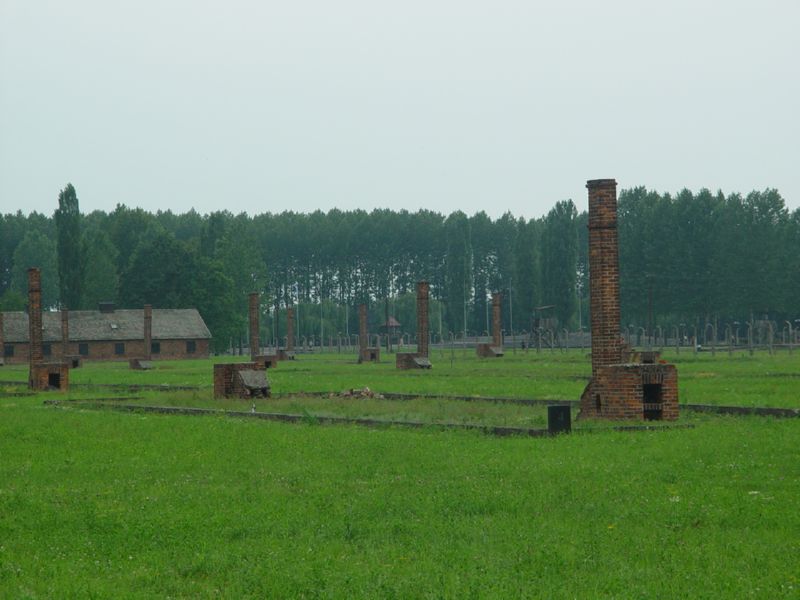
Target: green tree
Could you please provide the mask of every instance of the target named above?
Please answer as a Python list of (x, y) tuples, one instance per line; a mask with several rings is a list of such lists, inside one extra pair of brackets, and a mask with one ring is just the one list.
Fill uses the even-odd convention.
[(466, 328), (466, 318), (469, 309), (467, 305), (471, 297), (472, 285), (471, 277), (472, 273), (472, 258), (469, 220), (463, 212), (458, 211), (449, 215), (444, 224), (447, 248), (445, 260), (446, 319), (448, 328), (456, 334), (462, 334)]
[(129, 265), (120, 278), (120, 301), (123, 306), (132, 308), (150, 304), (156, 308), (185, 308), (184, 303), (191, 295), (194, 261), (192, 255), (186, 246), (176, 240), (166, 232), (161, 232), (151, 241), (139, 244), (130, 259)]
[[(215, 257), (212, 261), (230, 280), (228, 292), (233, 300), (231, 315), (231, 326), (235, 326), (240, 334), (244, 332), (248, 322), (248, 294), (254, 291), (264, 293), (267, 280), (266, 266), (259, 250), (259, 244), (250, 220), (247, 215), (243, 214), (233, 219), (223, 236), (216, 243)], [(262, 298), (262, 303), (268, 303), (267, 298)]]
[(538, 235), (539, 223), (534, 220), (527, 221), (520, 219), (517, 226), (518, 232), (516, 237), (514, 250), (515, 258), (515, 270), (514, 285), (512, 289), (513, 296), (514, 324), (515, 331), (526, 330), (529, 326), (534, 309), (539, 303), (539, 294), (541, 290), (540, 256)]
[(191, 280), (189, 291), (190, 297), (182, 303), (187, 307), (193, 307), (197, 309), (206, 323), (212, 335), (212, 346), (215, 351), (221, 352), (227, 349), (229, 341), (233, 338), (237, 330), (237, 308), (234, 295), (232, 291), (233, 286), (231, 278), (227, 276), (221, 263), (198, 255), (195, 262), (195, 276)]
[(121, 274), (125, 272), (136, 249), (143, 241), (155, 239), (164, 230), (160, 223), (149, 213), (140, 208), (132, 209), (118, 204), (115, 209), (108, 217), (108, 233), (112, 242), (117, 250), (117, 272)]
[(5, 293), (0, 296), (0, 312), (21, 311), (25, 310), (27, 302), (26, 297), (16, 290), (10, 288), (5, 291)]
[[(796, 209), (787, 220), (786, 231), (784, 242), (784, 259), (783, 263), (784, 272), (779, 276), (784, 285), (777, 286), (783, 289), (783, 308), (785, 318), (791, 321), (800, 314), (800, 252), (797, 251), (800, 247), (800, 209)], [(794, 326), (800, 326), (799, 322)]]
[(588, 250), (588, 212), (584, 211), (577, 216), (576, 223), (576, 228), (578, 243), (578, 270), (576, 280), (576, 292), (578, 307), (579, 327), (584, 327), (588, 324), (589, 304), (588, 306), (589, 283)]
[(512, 295), (517, 284), (516, 279), (517, 275), (515, 250), (518, 246), (517, 237), (519, 230), (516, 218), (510, 212), (506, 212), (493, 223), (493, 235), (495, 242), (495, 260), (488, 278), (490, 291), (499, 291), (503, 292), (502, 328), (510, 332), (513, 324), (516, 329), (521, 329), (517, 326), (520, 319), (514, 320), (512, 311), (514, 307)]
[(83, 308), (88, 309), (96, 308), (99, 302), (106, 301), (117, 301), (119, 284), (119, 277), (117, 271), (117, 251), (104, 231), (95, 230), (86, 234), (87, 259), (87, 266), (84, 285)]
[(496, 268), (496, 261), (495, 242), (493, 238), (493, 224), (485, 212), (481, 211), (470, 218), (470, 231), (472, 247), (473, 265), (472, 277), (474, 289), (469, 327), (477, 332), (491, 332), (491, 323), (489, 295), (494, 291), (490, 289), (489, 282), (492, 271)]
[(221, 262), (200, 257), (196, 251), (162, 231), (152, 239), (141, 243), (137, 248), (120, 280), (120, 300), (124, 307), (139, 307), (147, 303), (152, 304), (154, 308), (197, 308), (211, 331), (216, 349), (223, 349), (237, 328), (237, 307), (234, 297), (232, 280), (224, 272)]
[(576, 285), (578, 266), (577, 232), (576, 227), (577, 212), (572, 200), (558, 202), (544, 219), (542, 237), (542, 273), (543, 303), (555, 305), (555, 314), (563, 327), (574, 325), (573, 320), (576, 314)]
[(66, 187), (60, 192), (58, 199), (59, 206), (54, 215), (57, 231), (57, 248), (59, 295), (61, 305), (66, 308), (75, 309), (80, 308), (85, 274), (85, 266), (86, 250), (84, 241), (81, 234), (81, 217), (78, 200), (75, 189), (69, 182)]
[(56, 246), (51, 239), (38, 231), (32, 230), (27, 233), (15, 250), (13, 258), (14, 266), (12, 270), (12, 289), (27, 299), (28, 287), (27, 270), (32, 267), (38, 267), (41, 272), (42, 296), (42, 305), (44, 309), (56, 306), (59, 298), (57, 278)]

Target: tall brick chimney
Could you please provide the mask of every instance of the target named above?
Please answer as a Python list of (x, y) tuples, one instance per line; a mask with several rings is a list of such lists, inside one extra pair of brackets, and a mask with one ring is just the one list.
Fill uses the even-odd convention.
[(368, 333), (367, 310), (367, 305), (363, 303), (359, 305), (358, 313), (359, 315), (359, 355), (362, 356), (368, 346)]
[(633, 355), (625, 349), (620, 335), (619, 257), (618, 247), (616, 181), (612, 179), (588, 180), (589, 208), (588, 220), (589, 238), (590, 298), (592, 341), (592, 377), (581, 396), (579, 418), (595, 418), (649, 420), (673, 420), (678, 418), (678, 402), (677, 371), (675, 366), (657, 361), (658, 353), (650, 352)]
[(429, 321), (428, 317), (429, 307), (429, 283), (426, 281), (421, 281), (417, 283), (417, 353), (419, 357), (428, 357), (429, 353)]
[(29, 330), (29, 375), (28, 384), (31, 389), (44, 391), (54, 389), (64, 391), (68, 390), (69, 382), (69, 365), (65, 362), (45, 363), (43, 353), (43, 325), (41, 299), (41, 274), (39, 268), (29, 268), (28, 273), (28, 308)]
[(587, 181), (589, 201), (588, 225), (589, 235), (590, 304), (591, 318), (592, 350), (592, 372), (595, 376), (599, 367), (621, 363), (622, 357), (622, 348), (620, 336), (619, 269), (616, 183), (615, 179), (599, 179)]
[(294, 352), (294, 307), (287, 307), (287, 339), (286, 352)]
[(29, 327), (29, 361), (32, 366), (43, 363), (43, 349), (42, 344), (43, 340), (41, 302), (41, 276), (39, 268), (30, 268), (28, 271), (28, 305)]
[(498, 347), (502, 346), (502, 316), (501, 309), (502, 295), (499, 291), (492, 294), (492, 342), (493, 346)]
[(249, 328), (250, 332), (249, 336), (251, 360), (260, 354), (259, 331), (260, 327), (259, 318), (259, 300), (260, 296), (258, 292), (251, 292), (249, 295)]
[(66, 361), (69, 354), (69, 310), (65, 308), (61, 312), (61, 323), (62, 345), (62, 360)]
[(146, 360), (150, 361), (152, 358), (152, 306), (149, 304), (145, 304), (143, 309), (144, 321), (144, 355)]

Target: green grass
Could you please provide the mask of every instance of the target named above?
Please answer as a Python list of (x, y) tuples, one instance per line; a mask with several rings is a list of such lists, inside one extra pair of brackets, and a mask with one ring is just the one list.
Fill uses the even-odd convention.
[[(285, 361), (269, 373), (274, 392), (331, 391), (367, 387), (380, 392), (425, 393), (430, 394), (500, 396), (535, 399), (578, 399), (590, 374), (590, 366), (585, 351), (555, 352), (518, 351), (499, 359), (478, 360), (471, 351), (456, 350), (452, 363), (449, 349), (441, 353), (438, 349), (430, 353), (434, 368), (429, 371), (399, 371), (394, 367), (394, 355), (385, 356), (383, 363), (358, 365), (353, 354), (300, 355), (297, 361)], [(757, 352), (752, 358), (745, 351), (730, 357), (724, 352), (695, 354), (685, 351), (676, 356), (674, 350), (665, 352), (664, 358), (678, 365), (680, 401), (684, 403), (787, 407), (800, 407), (800, 397), (796, 392), (800, 377), (800, 351), (793, 354)], [(247, 360), (247, 357), (226, 357), (199, 361), (158, 361), (153, 371), (130, 371), (126, 363), (89, 363), (71, 372), (71, 382), (78, 384), (134, 384), (139, 383), (212, 387), (212, 362)], [(27, 366), (6, 366), (0, 370), (0, 379), (24, 382), (27, 376)]]
[(800, 536), (798, 439), (800, 422), (750, 418), (708, 420), (701, 428), (653, 433), (607, 433), (551, 439), (499, 439), (473, 433), (288, 425), (235, 419), (158, 416), (46, 408), (28, 399), (0, 400), (0, 596), (7, 597), (473, 597), (762, 597), (797, 597)]
[[(695, 428), (629, 433), (610, 431), (553, 438), (496, 438), (475, 432), (274, 423), (250, 419), (161, 415), (88, 410), (73, 400), (136, 395), (134, 402), (249, 410), (250, 402), (211, 400), (211, 361), (159, 362), (152, 372), (133, 372), (124, 364), (89, 363), (71, 373), (73, 383), (199, 385), (194, 391), (164, 391), (74, 387), (68, 394), (4, 395), (25, 385), (0, 385), (0, 598), (100, 597), (403, 598), (538, 597), (553, 598), (798, 598), (800, 589), (800, 420), (683, 414)], [(432, 372), (397, 372), (392, 363), (356, 366), (350, 356), (302, 356), (269, 372), (274, 391), (286, 393), (368, 386), (379, 391), (577, 399), (589, 367), (583, 353), (521, 353), (483, 362), (458, 353), (452, 366), (434, 352)], [(795, 374), (800, 355), (713, 356), (681, 353), (678, 363), (683, 401), (797, 407)], [(380, 400), (288, 397), (258, 401), (258, 410), (409, 420), (544, 427), (544, 408), (448, 400)], [(3, 367), (0, 379), (25, 382), (26, 367)], [(44, 398), (66, 400), (62, 407), (43, 406)]]
[[(51, 394), (48, 399), (61, 400), (64, 405), (85, 408), (98, 405), (113, 408), (120, 406), (192, 407), (219, 411), (273, 413), (303, 416), (311, 419), (325, 417), (380, 420), (389, 423), (420, 423), (434, 425), (497, 426), (536, 429), (547, 429), (547, 408), (543, 405), (530, 406), (517, 404), (438, 398), (391, 399), (330, 396), (306, 396), (292, 395), (262, 399), (214, 399), (210, 390), (163, 392), (151, 391), (137, 392), (136, 396), (100, 396), (91, 391), (71, 393), (66, 397)], [(599, 420), (575, 420), (579, 409), (572, 407), (573, 430), (590, 430), (617, 426), (621, 423)], [(706, 422), (709, 418), (707, 414), (687, 412), (679, 420), (681, 425)], [(665, 423), (649, 423), (650, 426), (669, 426)]]

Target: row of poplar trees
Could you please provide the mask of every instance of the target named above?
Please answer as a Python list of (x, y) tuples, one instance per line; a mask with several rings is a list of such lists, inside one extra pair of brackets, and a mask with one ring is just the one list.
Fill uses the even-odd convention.
[[(459, 211), (446, 215), (430, 211), (407, 212), (389, 210), (262, 214), (148, 212), (119, 205), (111, 212), (81, 213), (75, 188), (68, 184), (60, 194), (53, 218), (36, 213), (0, 215), (0, 308), (7, 311), (25, 308), (25, 270), (31, 265), (42, 268), (45, 306), (90, 309), (102, 301), (115, 301), (120, 307), (197, 307), (210, 327), (217, 348), (222, 350), (245, 334), (247, 294), (255, 289), (263, 292), (263, 335), (266, 340), (285, 334), (282, 313), (287, 305), (299, 305), (298, 335), (326, 338), (356, 331), (356, 304), (368, 301), (373, 330), (389, 313), (401, 322), (403, 331), (414, 333), (414, 285), (423, 278), (432, 284), (431, 330), (444, 335), (481, 334), (489, 329), (491, 291), (503, 291), (505, 330), (529, 331), (538, 315), (571, 330), (589, 325), (586, 213), (578, 213), (572, 201), (560, 201), (542, 218), (525, 220), (507, 213), (496, 220), (481, 212), (469, 216)], [(674, 196), (637, 188), (621, 192), (619, 200), (621, 283), (623, 322), (646, 326), (704, 319), (747, 319), (753, 312), (776, 318), (800, 316), (800, 211), (789, 212), (777, 191), (752, 192), (746, 196), (683, 191)]]

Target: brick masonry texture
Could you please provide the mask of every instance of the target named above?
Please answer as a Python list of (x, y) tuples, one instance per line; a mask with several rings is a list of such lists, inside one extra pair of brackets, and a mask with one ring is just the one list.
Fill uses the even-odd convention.
[[(198, 312), (193, 309), (159, 309), (157, 337), (153, 337), (154, 311), (150, 305), (145, 305), (143, 310), (101, 311), (66, 311), (34, 314), (34, 319), (40, 318), (42, 323), (42, 360), (55, 361), (105, 360), (127, 361), (133, 358), (141, 360), (207, 358), (209, 354), (210, 335)], [(22, 312), (3, 313), (5, 329), (3, 352), (7, 364), (23, 364), (31, 361), (30, 344), (30, 315)], [(154, 344), (161, 350), (154, 353), (150, 351)]]
[(32, 268), (28, 270), (28, 313), (29, 317), (28, 321), (29, 325), (29, 365), (43, 362), (42, 331), (41, 298), (41, 276), (38, 268)]
[(425, 281), (421, 281), (417, 283), (417, 352), (413, 353), (396, 353), (396, 368), (405, 370), (409, 369), (428, 368), (432, 368), (428, 357), (429, 347), (429, 324), (428, 320), (429, 302), (429, 283)]
[(237, 397), (241, 398), (249, 396), (248, 390), (243, 386), (237, 374), (241, 371), (266, 371), (266, 365), (262, 361), (257, 362), (214, 364), (214, 399)]
[(69, 311), (66, 309), (62, 309), (61, 316), (62, 342), (62, 356), (67, 356), (69, 347)]
[(502, 294), (498, 292), (492, 294), (492, 339), (491, 343), (480, 343), (476, 344), (476, 353), (479, 358), (495, 358), (503, 356), (502, 341)]
[(498, 348), (502, 346), (502, 295), (499, 291), (492, 294), (492, 342), (494, 346)]
[(41, 363), (31, 364), (29, 375), (29, 388), (36, 390), (49, 390), (68, 391), (69, 387), (69, 365), (66, 363)]
[(150, 370), (153, 366), (152, 362), (144, 359), (135, 358), (131, 358), (129, 361), (129, 368), (133, 370)]
[(152, 360), (152, 306), (149, 304), (145, 304), (143, 308), (143, 355), (146, 360)]
[(282, 348), (277, 350), (277, 360), (281, 361), (290, 360), (295, 360), (296, 357), (294, 352)]
[(249, 346), (251, 359), (255, 359), (260, 353), (259, 334), (260, 323), (259, 322), (259, 308), (260, 296), (258, 292), (253, 292), (249, 294)]
[(280, 360), (278, 354), (274, 354), (270, 355), (259, 355), (251, 358), (252, 362), (256, 362), (263, 363), (266, 369), (275, 368)]
[(429, 353), (428, 345), (429, 341), (429, 283), (426, 281), (421, 281), (417, 283), (417, 353), (419, 357), (428, 357)]
[(498, 358), (504, 355), (503, 349), (501, 347), (495, 346), (491, 343), (477, 343), (476, 346), (476, 353), (479, 358)]
[(632, 355), (622, 342), (620, 331), (619, 270), (616, 181), (612, 179), (588, 180), (589, 208), (588, 228), (589, 235), (590, 300), (592, 345), (592, 379), (582, 394), (579, 418), (605, 418), (619, 420), (661, 419), (674, 420), (678, 418), (677, 370), (674, 365), (656, 363), (657, 353), (645, 353), (649, 363), (631, 362)]
[(404, 370), (413, 369), (428, 369), (432, 367), (428, 357), (422, 357), (417, 353), (396, 353), (396, 368)]
[(592, 369), (622, 362), (620, 335), (619, 278), (617, 224), (616, 182), (612, 180), (595, 180), (587, 183), (589, 190), (589, 221), (590, 306), (591, 314), (592, 352)]
[(376, 346), (369, 346), (360, 351), (358, 363), (371, 362), (380, 362), (380, 347)]
[(362, 352), (368, 347), (368, 335), (367, 312), (367, 305), (363, 303), (358, 306), (359, 330), (359, 351)]
[(294, 307), (287, 307), (287, 341), (285, 349), (287, 353), (294, 353)]
[(376, 346), (372, 347), (369, 346), (368, 319), (367, 305), (363, 303), (359, 305), (359, 352), (358, 363), (371, 362), (378, 362), (380, 359), (380, 348)]
[[(146, 356), (144, 343), (142, 339), (137, 340), (109, 341), (96, 341), (86, 342), (88, 355), (81, 355), (79, 351), (81, 343), (71, 341), (68, 346), (68, 353), (66, 358), (78, 357), (84, 360), (115, 361), (127, 361), (131, 358), (141, 358)], [(187, 352), (187, 340), (158, 340), (160, 352), (151, 354), (153, 360), (208, 358), (210, 350), (209, 340), (203, 339), (192, 340), (195, 344), (195, 352), (191, 353)], [(29, 360), (28, 347), (27, 343), (14, 344), (14, 355), (13, 360), (6, 359), (6, 363), (23, 363)], [(45, 358), (51, 361), (59, 361), (65, 358), (62, 354), (63, 350), (63, 344), (51, 344), (51, 354)], [(117, 343), (123, 343), (124, 353), (120, 355), (115, 352)]]
[[(69, 365), (65, 362), (44, 362), (43, 349), (43, 334), (41, 304), (41, 276), (39, 268), (30, 268), (28, 272), (28, 288), (29, 338), (30, 342), (29, 359), (29, 388), (36, 390), (52, 390), (67, 391), (69, 387)], [(63, 334), (64, 321), (62, 318), (62, 336)]]

